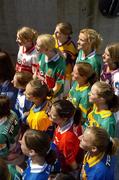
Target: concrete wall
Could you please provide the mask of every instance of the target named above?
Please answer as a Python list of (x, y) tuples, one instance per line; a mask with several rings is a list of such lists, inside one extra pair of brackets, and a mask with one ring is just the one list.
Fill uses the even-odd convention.
[(77, 41), (79, 30), (86, 27), (95, 28), (98, 32), (102, 34), (104, 40), (103, 45), (101, 50), (103, 53), (103, 50), (107, 43), (112, 42), (119, 41), (119, 32), (118, 34), (119, 26), (119, 18), (109, 18), (102, 16), (102, 15), (98, 9), (98, 0), (0, 0), (0, 48), (7, 50), (14, 58), (14, 60), (16, 59), (17, 51), (18, 51), (18, 47), (15, 41), (16, 39), (16, 35), (17, 29), (23, 26), (28, 26), (32, 27), (36, 29), (41, 33), (53, 33), (56, 23), (62, 21), (68, 21), (72, 24), (74, 33), (73, 38)]

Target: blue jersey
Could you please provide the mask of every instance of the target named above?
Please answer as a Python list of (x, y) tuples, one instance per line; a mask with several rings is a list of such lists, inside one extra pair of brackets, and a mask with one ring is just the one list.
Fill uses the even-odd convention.
[(29, 159), (27, 163), (28, 163), (28, 166), (25, 170), (22, 175), (22, 179), (25, 180), (48, 180), (48, 179), (50, 172), (50, 165), (49, 165), (45, 163), (41, 166), (41, 165), (36, 164), (32, 164), (32, 161)]
[(107, 155), (102, 154), (102, 153), (97, 156), (91, 157), (89, 159), (89, 157), (88, 153), (87, 153), (84, 158), (83, 166), (81, 174), (81, 180), (114, 180), (114, 172), (115, 158), (113, 157), (109, 157), (111, 156)]
[(32, 102), (27, 100), (24, 94), (24, 90), (20, 89), (19, 89), (16, 101), (15, 108), (15, 112), (16, 112), (18, 116), (20, 121), (26, 123), (26, 118), (28, 118), (24, 116), (25, 111), (26, 112), (29, 112), (31, 107), (32, 107), (33, 103)]

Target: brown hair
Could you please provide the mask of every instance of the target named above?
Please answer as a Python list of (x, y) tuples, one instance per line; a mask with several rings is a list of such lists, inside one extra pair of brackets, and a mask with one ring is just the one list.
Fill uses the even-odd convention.
[(10, 82), (13, 78), (15, 71), (12, 61), (8, 53), (4, 51), (0, 51), (0, 80), (6, 81), (4, 80), (10, 80)]
[(56, 27), (58, 27), (61, 33), (65, 35), (69, 35), (69, 36), (73, 33), (72, 30), (72, 25), (70, 23), (66, 22), (61, 22), (57, 24)]
[(114, 63), (115, 63), (117, 69), (118, 67), (119, 69), (119, 43), (115, 43), (111, 44), (106, 46), (108, 47), (106, 47), (109, 52), (111, 58)]
[(26, 86), (31, 79), (32, 81), (32, 74), (29, 72), (24, 71), (26, 72), (21, 71), (23, 72), (16, 72), (15, 75), (17, 77), (17, 81), (21, 86), (26, 87)]
[(17, 36), (18, 34), (22, 41), (23, 40), (30, 40), (35, 43), (38, 36), (38, 32), (34, 29), (29, 27), (24, 27), (20, 28), (17, 32)]
[(95, 84), (93, 83), (96, 82), (97, 78), (97, 76), (95, 72), (90, 64), (86, 62), (80, 62), (74, 65), (77, 67), (78, 72), (80, 76), (83, 76), (87, 77), (87, 83), (88, 81), (91, 85)]
[(25, 141), (25, 145), (26, 143), (27, 148), (32, 149), (40, 156), (44, 157), (47, 163), (49, 164), (53, 164), (56, 159), (56, 155), (54, 151), (50, 149), (50, 139), (48, 135), (47, 133), (46, 135), (46, 132), (35, 130), (30, 129), (26, 131), (24, 135)]
[(9, 97), (4, 95), (0, 95), (0, 118), (4, 117), (5, 116), (9, 116), (10, 114), (10, 101)]
[(68, 121), (73, 115), (74, 119), (74, 124), (78, 125), (80, 123), (81, 117), (81, 110), (79, 109), (75, 109), (74, 105), (68, 100), (57, 100), (59, 101), (55, 101), (52, 105), (55, 109), (58, 114), (61, 118), (67, 118)]
[(118, 111), (119, 109), (119, 97), (114, 94), (114, 91), (110, 85), (105, 82), (101, 81), (97, 81), (94, 85), (98, 87), (98, 95), (99, 97), (103, 97), (104, 98), (106, 103), (108, 106), (109, 110), (113, 111), (114, 112)]
[(102, 41), (102, 38), (100, 34), (93, 29), (85, 28), (87, 29), (83, 29), (79, 32), (85, 34), (87, 38), (88, 41), (91, 45), (92, 50), (98, 50), (99, 47)]
[(30, 84), (33, 88), (34, 89), (32, 94), (34, 97), (38, 97), (44, 99), (49, 95), (49, 90), (46, 84), (43, 84), (40, 80), (36, 79), (32, 80), (29, 82)]
[(106, 154), (113, 155), (116, 153), (119, 147), (119, 139), (115, 138), (110, 138), (109, 134), (108, 133), (104, 128), (96, 127), (92, 126), (94, 127), (88, 127), (87, 130), (91, 131), (91, 132), (94, 136), (93, 143), (92, 145), (97, 147), (98, 151), (101, 152), (105, 152)]

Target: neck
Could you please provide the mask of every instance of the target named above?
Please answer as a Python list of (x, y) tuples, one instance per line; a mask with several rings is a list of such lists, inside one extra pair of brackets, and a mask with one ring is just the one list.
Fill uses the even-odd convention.
[(52, 51), (47, 51), (49, 52), (45, 53), (47, 57), (48, 60), (52, 58), (56, 55), (56, 52), (54, 50), (50, 50)]
[(68, 39), (68, 37), (63, 37), (65, 38), (61, 38), (60, 40), (58, 40), (59, 43), (64, 44)]
[(87, 84), (87, 82), (78, 82), (79, 87), (81, 87)]
[(40, 106), (44, 101), (45, 103), (45, 100), (37, 99), (38, 100), (34, 101), (34, 103), (36, 106)]
[(96, 103), (97, 111), (106, 110), (108, 110), (108, 106), (106, 104), (100, 103)]
[(32, 157), (31, 156), (32, 163), (35, 164), (43, 165), (45, 162), (45, 158), (43, 157), (41, 157), (37, 155), (36, 155)]
[(83, 50), (83, 52), (85, 56), (85, 57), (89, 55), (93, 50), (89, 49), (85, 50)]

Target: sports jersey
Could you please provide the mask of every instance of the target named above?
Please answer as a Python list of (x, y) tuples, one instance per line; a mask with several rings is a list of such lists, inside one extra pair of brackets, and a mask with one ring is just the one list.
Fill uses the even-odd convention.
[(27, 118), (27, 122), (30, 128), (32, 129), (44, 131), (48, 131), (47, 130), (51, 125), (52, 127), (52, 122), (50, 121), (46, 112), (46, 111), (48, 107), (48, 102), (45, 101), (44, 103), (39, 105), (39, 106), (36, 107), (36, 105), (33, 105), (33, 106), (30, 110), (29, 114)]
[(33, 161), (29, 159), (27, 162), (27, 166), (28, 165), (24, 172), (23, 172), (22, 176), (22, 180), (48, 180), (48, 177), (50, 173), (50, 170), (51, 166), (46, 163), (42, 164), (44, 165), (33, 164), (32, 162)]
[(20, 46), (17, 58), (16, 69), (16, 71), (20, 72), (23, 71), (29, 71), (27, 72), (35, 73), (38, 65), (38, 54), (36, 50), (35, 51), (35, 46), (33, 46), (29, 49), (26, 51), (25, 51), (23, 46)]
[(87, 113), (89, 110), (91, 106), (91, 104), (89, 102), (89, 95), (88, 95), (90, 91), (91, 88), (89, 84), (85, 84), (84, 86), (80, 87), (79, 86), (77, 81), (76, 80), (73, 84), (73, 85), (69, 92), (68, 98), (69, 102), (70, 100), (76, 108), (80, 108), (82, 112), (83, 117), (85, 118), (87, 117)]
[(24, 112), (28, 112), (32, 106), (34, 104), (32, 102), (27, 100), (24, 94), (24, 91), (26, 90), (19, 89), (16, 101), (15, 108), (15, 112), (16, 112), (18, 116), (20, 121), (26, 123), (26, 117), (24, 116)]
[(111, 80), (112, 86), (116, 95), (119, 96), (119, 68), (117, 69), (112, 72), (111, 73)]
[(81, 151), (79, 147), (79, 143), (80, 143), (78, 138), (74, 132), (73, 131), (73, 120), (71, 119), (69, 123), (63, 127), (61, 128), (60, 129), (59, 125), (55, 131), (54, 136), (54, 142), (57, 146), (58, 149), (59, 159), (61, 163), (61, 167), (62, 171), (67, 172), (71, 170), (70, 168), (70, 164), (74, 161), (78, 162), (79, 159), (77, 158), (81, 155), (80, 153)]
[(88, 126), (93, 126), (105, 128), (111, 137), (114, 137), (115, 135), (115, 127), (116, 123), (113, 113), (109, 110), (105, 110), (97, 111), (97, 107), (94, 105), (93, 109), (88, 115), (88, 122), (86, 122)]
[(10, 164), (9, 163), (8, 168), (11, 178), (10, 176), (10, 179), (7, 180), (21, 180), (22, 178), (21, 174), (17, 171), (14, 165)]
[(56, 54), (52, 59), (46, 61), (45, 58), (46, 57), (45, 54), (41, 54), (39, 57), (39, 72), (37, 72), (37, 75), (40, 80), (46, 83), (49, 88), (50, 89), (54, 88), (56, 82), (57, 83), (62, 85), (62, 86), (58, 93), (55, 95), (57, 96), (63, 92), (64, 85), (65, 73), (65, 62), (63, 58), (58, 55), (60, 54)]
[(6, 81), (0, 84), (0, 93), (1, 95), (5, 95), (9, 97), (11, 105), (11, 109), (14, 110), (17, 96), (18, 91), (19, 90), (15, 88), (12, 83), (8, 80), (6, 80)]
[(101, 68), (102, 64), (102, 60), (100, 56), (98, 54), (97, 55), (95, 51), (91, 52), (88, 56), (85, 57), (83, 51), (84, 50), (80, 50), (78, 56), (76, 60), (76, 63), (81, 62), (86, 62), (92, 65), (94, 71), (100, 76)]
[(8, 117), (6, 117), (2, 118), (0, 124), (0, 156), (5, 158), (9, 160), (11, 158), (7, 157), (11, 155), (9, 154), (12, 153), (17, 145), (17, 140), (19, 133), (19, 129), (18, 120), (16, 115), (12, 110), (10, 114)]
[(107, 70), (108, 64), (106, 62), (103, 66), (102, 71), (100, 76), (100, 80), (104, 81), (109, 84), (111, 85), (111, 72), (107, 72)]
[(54, 34), (56, 45), (55, 43), (55, 47), (59, 49), (59, 50), (65, 54), (66, 54), (67, 58), (66, 59), (66, 79), (71, 79), (72, 65), (73, 64), (74, 64), (78, 53), (77, 49), (74, 43), (70, 37), (69, 37), (65, 43), (61, 44), (59, 44), (57, 39), (55, 35)]
[(81, 174), (81, 180), (114, 180), (114, 170), (115, 162), (115, 158), (108, 155), (106, 155), (103, 153), (101, 153), (96, 156), (92, 157), (87, 153), (84, 158)]

